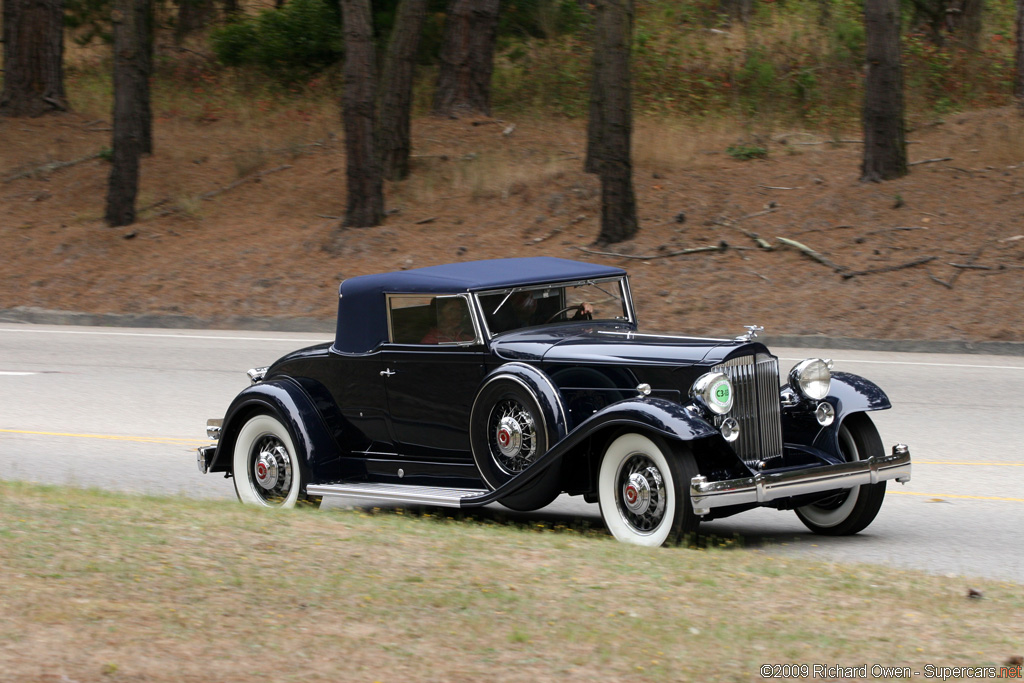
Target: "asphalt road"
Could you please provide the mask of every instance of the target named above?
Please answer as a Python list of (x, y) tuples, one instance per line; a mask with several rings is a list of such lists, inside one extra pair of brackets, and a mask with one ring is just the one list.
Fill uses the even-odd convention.
[[(287, 351), (330, 338), (330, 330), (322, 334), (164, 330), (0, 324), (0, 478), (192, 497), (234, 498), (232, 483), (218, 475), (200, 475), (195, 465), (194, 448), (205, 443), (205, 419), (221, 416), (234, 395), (248, 384), (245, 369), (267, 364)], [(1024, 357), (920, 354), (776, 348), (785, 370), (802, 358), (819, 355), (836, 359), (836, 369), (861, 374), (879, 383), (890, 396), (895, 409), (873, 414), (887, 449), (898, 440), (909, 444), (914, 461), (913, 481), (904, 486), (891, 482), (880, 516), (858, 536), (833, 539), (810, 535), (791, 512), (756, 510), (704, 525), (703, 530), (778, 554), (804, 556), (835, 562), (869, 562), (942, 574), (1024, 582), (1024, 446)], [(600, 527), (599, 509), (576, 498), (562, 497), (547, 509), (529, 515), (537, 519), (583, 518)]]

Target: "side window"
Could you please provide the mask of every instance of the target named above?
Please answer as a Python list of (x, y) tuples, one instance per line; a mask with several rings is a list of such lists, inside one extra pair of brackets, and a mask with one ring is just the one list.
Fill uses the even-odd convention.
[(419, 344), (430, 329), (434, 326), (436, 317), (433, 304), (434, 297), (428, 296), (394, 296), (389, 298), (390, 331), (392, 342), (402, 344)]
[(475, 341), (476, 336), (467, 300), (463, 297), (453, 296), (414, 296), (394, 295), (389, 298), (389, 306), (391, 342), (401, 344), (455, 344)]

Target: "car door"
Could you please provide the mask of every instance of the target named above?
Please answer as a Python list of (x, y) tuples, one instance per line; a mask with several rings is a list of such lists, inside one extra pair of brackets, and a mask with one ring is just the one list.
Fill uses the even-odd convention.
[[(392, 439), (399, 454), (408, 458), (450, 462), (471, 461), (469, 419), (473, 400), (484, 374), (484, 347), (476, 324), (471, 321), (468, 298), (445, 295), (394, 298), (388, 303), (392, 316), (391, 341), (381, 351)], [(469, 315), (465, 334), (437, 334), (437, 308), (456, 298)], [(410, 321), (418, 318), (419, 329)]]

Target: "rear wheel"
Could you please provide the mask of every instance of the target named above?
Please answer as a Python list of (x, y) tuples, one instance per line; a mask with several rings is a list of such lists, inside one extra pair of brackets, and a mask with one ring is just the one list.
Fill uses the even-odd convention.
[[(816, 534), (836, 536), (855, 534), (867, 527), (878, 513), (885, 495), (886, 481), (875, 484), (867, 484), (847, 490), (813, 504), (797, 508), (796, 513), (801, 522)], [(863, 414), (856, 414), (849, 417), (840, 425), (838, 435), (841, 454), (847, 462), (859, 461), (874, 456), (884, 455), (884, 447), (877, 431), (870, 418)]]
[(698, 472), (692, 455), (687, 449), (674, 453), (662, 442), (637, 433), (626, 433), (611, 442), (603, 455), (598, 475), (598, 495), (602, 517), (613, 536), (623, 542), (645, 546), (658, 546), (668, 543), (676, 543), (696, 533), (700, 521), (691, 508), (689, 482)]
[(269, 507), (291, 508), (295, 506), (304, 485), (296, 448), (289, 432), (279, 419), (268, 414), (258, 414), (251, 417), (244, 423), (237, 436), (233, 456), (233, 479), (237, 496), (242, 503)]

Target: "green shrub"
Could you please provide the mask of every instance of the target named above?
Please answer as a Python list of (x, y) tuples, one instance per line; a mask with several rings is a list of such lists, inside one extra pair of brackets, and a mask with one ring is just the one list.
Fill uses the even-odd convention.
[(219, 60), (227, 66), (255, 66), (284, 83), (306, 80), (342, 59), (344, 54), (343, 38), (341, 32), (339, 6), (326, 0), (291, 0), (283, 8), (263, 11), (256, 17), (229, 24), (212, 32), (211, 39), (213, 48)]
[(730, 145), (725, 152), (731, 157), (738, 160), (747, 160), (765, 158), (768, 156), (768, 150), (761, 146), (749, 144)]

